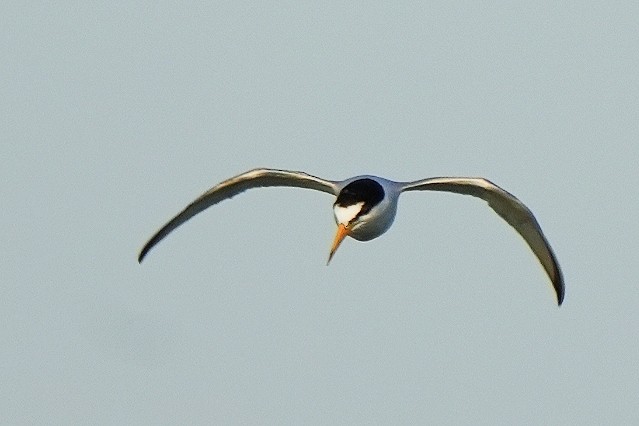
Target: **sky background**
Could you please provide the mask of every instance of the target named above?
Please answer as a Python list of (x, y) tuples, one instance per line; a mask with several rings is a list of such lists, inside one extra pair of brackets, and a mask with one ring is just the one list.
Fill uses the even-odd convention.
[[(3, 2), (0, 8), (0, 271), (0, 422), (4, 424), (638, 424), (639, 420), (639, 273), (638, 250), (639, 122), (639, 3), (631, 1), (537, 2), (271, 2), (222, 2)], [(325, 263), (335, 230), (331, 195), (287, 188), (249, 191), (192, 219), (159, 244), (139, 266), (137, 252), (154, 231), (210, 186), (256, 166), (301, 170), (332, 180), (368, 173), (403, 181), (439, 175), (485, 176), (515, 194), (533, 210), (558, 256), (566, 281), (566, 302), (558, 309), (548, 278), (523, 240), (480, 200), (446, 193), (412, 193), (402, 196), (395, 223), (387, 235), (367, 243), (346, 240), (328, 268)]]

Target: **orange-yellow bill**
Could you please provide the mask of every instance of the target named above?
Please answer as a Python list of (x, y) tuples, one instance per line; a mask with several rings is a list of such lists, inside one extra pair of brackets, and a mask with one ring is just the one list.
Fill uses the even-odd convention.
[(339, 224), (338, 227), (333, 244), (331, 248), (327, 264), (330, 263), (331, 260), (338, 247), (339, 247), (344, 238), (348, 235), (348, 228), (343, 224)]

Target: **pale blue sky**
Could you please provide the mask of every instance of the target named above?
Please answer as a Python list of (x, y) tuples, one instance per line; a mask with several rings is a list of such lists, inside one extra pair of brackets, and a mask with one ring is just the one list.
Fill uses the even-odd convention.
[[(0, 95), (1, 299), (0, 421), (4, 424), (626, 424), (639, 423), (639, 290), (637, 283), (639, 149), (639, 5), (635, 2), (452, 2), (404, 3), (282, 2), (269, 6), (237, 1), (226, 2), (126, 3), (101, 2), (5, 3), (0, 7)], [(246, 192), (195, 217), (155, 248), (141, 266), (136, 263), (137, 251), (154, 231), (200, 193), (221, 180), (258, 166), (303, 170), (333, 180), (370, 172), (401, 181), (441, 175), (485, 176), (515, 194), (535, 212), (563, 267), (567, 291), (564, 305), (558, 309), (546, 275), (522, 239), (479, 200), (450, 194), (412, 193), (402, 197), (393, 229), (370, 243), (346, 240), (328, 268), (325, 264), (334, 231), (330, 195), (286, 188)]]

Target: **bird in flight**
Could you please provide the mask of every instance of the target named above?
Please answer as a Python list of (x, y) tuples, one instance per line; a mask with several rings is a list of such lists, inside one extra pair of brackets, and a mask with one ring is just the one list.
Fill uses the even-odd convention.
[(558, 305), (562, 304), (564, 296), (564, 281), (557, 259), (532, 212), (516, 197), (488, 180), (480, 177), (436, 177), (408, 182), (398, 182), (371, 175), (362, 175), (339, 181), (326, 180), (302, 172), (259, 168), (238, 175), (222, 182), (205, 192), (155, 233), (138, 254), (138, 262), (142, 261), (151, 249), (176, 228), (195, 215), (211, 206), (251, 188), (276, 186), (305, 188), (325, 192), (336, 196), (333, 209), (337, 230), (328, 258), (329, 263), (337, 249), (346, 236), (362, 241), (367, 241), (378, 237), (387, 231), (393, 222), (400, 194), (407, 191), (442, 191), (468, 195), (482, 199), (501, 217), (521, 235), (536, 256), (548, 275), (556, 293)]

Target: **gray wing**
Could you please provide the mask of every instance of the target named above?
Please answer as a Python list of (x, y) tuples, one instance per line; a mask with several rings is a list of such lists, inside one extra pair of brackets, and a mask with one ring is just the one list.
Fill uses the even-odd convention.
[(145, 245), (139, 253), (138, 259), (140, 263), (149, 251), (172, 231), (195, 215), (211, 206), (251, 188), (275, 186), (294, 187), (312, 189), (336, 195), (339, 191), (337, 187), (337, 182), (326, 180), (301, 172), (270, 169), (261, 168), (249, 171), (222, 182), (205, 192), (159, 230), (153, 236)]
[(562, 273), (553, 251), (532, 212), (519, 200), (513, 195), (488, 180), (481, 178), (451, 177), (437, 177), (418, 181), (402, 183), (403, 187), (402, 191), (426, 190), (437, 191), (443, 191), (469, 195), (480, 198), (488, 202), (489, 206), (519, 233), (530, 247), (549, 276), (557, 295), (557, 299), (559, 306), (563, 302), (564, 294), (564, 283)]

